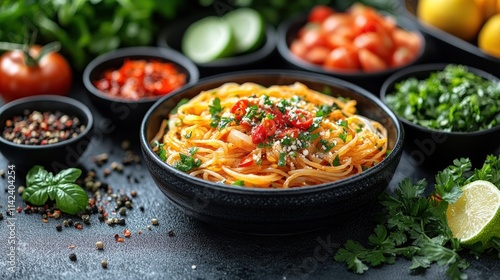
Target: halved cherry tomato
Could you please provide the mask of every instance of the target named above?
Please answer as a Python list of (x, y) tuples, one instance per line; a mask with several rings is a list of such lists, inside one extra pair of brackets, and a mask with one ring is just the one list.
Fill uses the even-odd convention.
[(361, 49), (359, 52), (359, 60), (363, 71), (371, 72), (376, 71), (380, 71), (386, 69), (387, 67), (386, 63), (379, 57), (375, 54), (370, 51), (365, 49)]
[(384, 59), (388, 58), (392, 51), (392, 41), (384, 34), (372, 32), (364, 33), (359, 35), (355, 38), (353, 42), (354, 46), (360, 49), (366, 49), (372, 52), (380, 57)]
[(348, 71), (358, 71), (360, 68), (360, 64), (356, 48), (350, 45), (346, 45), (332, 50), (325, 61), (325, 67), (330, 69)]
[(230, 111), (231, 113), (235, 115), (235, 117), (237, 120), (241, 120), (246, 113), (246, 109), (247, 109), (249, 101), (246, 99), (242, 99), (240, 100), (234, 104)]
[(287, 116), (289, 117), (290, 121), (293, 126), (302, 130), (306, 130), (312, 125), (313, 121), (313, 117), (311, 113), (302, 109), (295, 109), (287, 112)]
[(267, 136), (266, 129), (262, 124), (260, 124), (252, 128), (251, 134), (252, 136), (252, 142), (255, 144), (259, 144), (265, 141)]
[(325, 35), (319, 28), (308, 28), (303, 34), (301, 38), (302, 41), (308, 49), (315, 46), (328, 46)]
[(400, 47), (394, 51), (392, 55), (391, 62), (391, 66), (393, 67), (397, 67), (405, 65), (412, 61), (415, 57), (415, 56), (408, 48), (404, 47)]
[(307, 47), (304, 42), (303, 42), (300, 40), (295, 40), (291, 43), (290, 48), (290, 50), (292, 53), (293, 54), (300, 58), (305, 59), (305, 55), (307, 51)]
[(322, 22), (321, 27), (324, 32), (329, 33), (334, 32), (341, 28), (342, 27), (348, 26), (352, 26), (352, 21), (353, 23), (352, 17), (346, 14), (336, 13), (338, 14), (333, 14), (328, 17)]
[(330, 49), (326, 47), (320, 46), (315, 46), (310, 49), (310, 50), (306, 52), (304, 58), (308, 61), (312, 63), (322, 65), (330, 52)]
[(315, 22), (320, 23), (324, 21), (327, 17), (334, 13), (333, 9), (325, 5), (315, 5), (317, 6), (313, 7), (309, 13), (308, 20), (310, 22)]
[(247, 167), (252, 166), (255, 162), (252, 154), (250, 154), (241, 159), (239, 164), (238, 167)]
[(265, 119), (262, 120), (262, 125), (264, 126), (266, 133), (266, 137), (273, 136), (276, 131), (276, 124), (273, 120), (265, 118)]

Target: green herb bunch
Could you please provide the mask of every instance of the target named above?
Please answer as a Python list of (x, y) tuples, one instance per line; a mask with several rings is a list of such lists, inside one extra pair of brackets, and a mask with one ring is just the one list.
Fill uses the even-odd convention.
[[(399, 256), (413, 261), (409, 269), (428, 268), (433, 264), (447, 267), (446, 274), (451, 279), (466, 279), (467, 275), (463, 272), (471, 265), (458, 252), (465, 250), (453, 235), (447, 224), (446, 217), (446, 210), (449, 203), (453, 203), (462, 195), (461, 187), (470, 182), (478, 180), (488, 180), (496, 186), (500, 186), (500, 157), (490, 155), (486, 160), (482, 168), (471, 171), (471, 163), (469, 159), (463, 159), (455, 160), (453, 164), (436, 175), (435, 189), (430, 195), (425, 194), (427, 183), (424, 179), (413, 184), (409, 179), (404, 179), (392, 195), (386, 192), (381, 195), (380, 202), (383, 207), (383, 217), (381, 223), (376, 226), (373, 234), (368, 237), (368, 246), (364, 246), (358, 242), (349, 239), (343, 248), (339, 249), (334, 257), (336, 261), (345, 262), (348, 268), (356, 273), (361, 274), (368, 270), (368, 266), (376, 266), (395, 263)], [(500, 238), (493, 238), (491, 245), (487, 247), (483, 244), (476, 244), (469, 250), (474, 254), (489, 254), (500, 258)]]
[(45, 170), (42, 166), (36, 165), (29, 170), (26, 177), (26, 188), (22, 195), (23, 200), (38, 206), (44, 205), (49, 199), (55, 202), (61, 211), (70, 214), (75, 214), (84, 211), (88, 203), (88, 196), (85, 190), (74, 182), (80, 177), (82, 170), (75, 168), (69, 168), (61, 171), (54, 176), (52, 173)]
[(443, 71), (435, 71), (426, 79), (408, 78), (396, 84), (394, 93), (386, 96), (389, 106), (400, 116), (409, 121), (425, 127), (444, 131), (461, 132), (469, 132), (488, 129), (500, 124), (500, 80), (489, 80), (469, 71), (466, 66), (449, 64)]

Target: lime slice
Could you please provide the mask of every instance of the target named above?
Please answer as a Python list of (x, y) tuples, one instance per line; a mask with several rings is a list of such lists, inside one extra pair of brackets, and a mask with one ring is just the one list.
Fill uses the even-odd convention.
[(500, 237), (500, 190), (494, 185), (487, 181), (479, 180), (470, 183), (462, 188), (463, 193), (455, 203), (448, 206), (446, 213), (447, 221), (454, 237), (459, 238), (461, 243), (465, 247), (472, 245), (480, 241), (484, 247), (488, 247), (492, 237), (496, 236)]
[(232, 28), (236, 41), (236, 52), (241, 53), (248, 52), (257, 49), (260, 45), (264, 37), (265, 31), (265, 27), (264, 20), (258, 12), (250, 8), (239, 8), (225, 14), (224, 17), (229, 23)]
[(220, 18), (213, 16), (209, 16), (197, 21), (190, 25), (183, 36), (181, 48), (184, 54), (197, 63), (204, 63), (212, 61), (216, 59), (232, 55), (234, 50), (234, 38), (231, 27), (228, 22)]

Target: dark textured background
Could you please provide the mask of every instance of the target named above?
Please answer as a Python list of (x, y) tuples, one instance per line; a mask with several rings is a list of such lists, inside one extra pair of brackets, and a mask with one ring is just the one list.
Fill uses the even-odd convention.
[[(446, 279), (445, 269), (435, 265), (426, 271), (409, 272), (411, 262), (401, 259), (396, 264), (370, 269), (363, 277), (349, 272), (344, 265), (334, 261), (333, 256), (340, 245), (350, 238), (364, 243), (376, 224), (372, 221), (379, 207), (375, 204), (353, 219), (335, 224), (313, 232), (289, 236), (256, 236), (231, 232), (195, 221), (174, 207), (153, 183), (143, 163), (126, 167), (122, 175), (115, 172), (107, 178), (102, 178), (102, 168), (108, 167), (113, 160), (120, 161), (124, 151), (119, 147), (124, 138), (132, 141), (132, 149), (139, 155), (138, 129), (117, 127), (104, 133), (104, 118), (91, 106), (80, 81), (80, 77), (76, 74), (74, 90), (70, 95), (90, 105), (96, 119), (94, 136), (89, 148), (82, 158), (80, 167), (87, 170), (95, 169), (103, 181), (109, 183), (115, 191), (128, 194), (135, 189), (139, 195), (133, 199), (134, 209), (128, 211), (126, 226), (110, 226), (99, 222), (96, 215), (91, 215), (91, 225), (83, 225), (84, 229), (65, 228), (59, 233), (54, 227), (63, 220), (49, 219), (49, 223), (43, 223), (40, 214), (16, 213), (16, 274), (8, 272), (7, 253), (7, 243), (8, 231), (5, 212), (7, 200), (5, 192), (0, 192), (0, 204), (5, 218), (0, 223), (0, 279), (99, 279), (103, 278), (120, 279), (380, 279)], [(499, 279), (500, 261), (486, 258), (475, 259), (471, 256), (466, 256), (472, 265), (467, 271), (470, 279)], [(409, 177), (415, 180), (427, 177), (431, 182), (436, 170), (427, 170), (411, 163), (406, 152), (389, 187), (392, 191), (403, 178)], [(480, 62), (462, 53), (458, 56), (446, 50), (449, 46), (437, 44), (429, 47), (437, 54), (427, 58), (427, 62), (460, 62), (480, 66)], [(101, 168), (91, 161), (91, 156), (107, 151), (112, 158)], [(274, 68), (287, 67), (276, 55), (261, 68)], [(123, 236), (123, 229), (129, 229), (133, 234), (122, 243), (115, 242), (114, 234)], [(16, 187), (24, 183), (25, 172), (16, 169)], [(362, 85), (377, 94), (380, 84)], [(96, 250), (95, 241), (104, 241), (105, 250)], [(0, 155), (0, 169), (7, 170), (7, 161)], [(157, 218), (160, 225), (146, 228), (152, 218)], [(0, 191), (7, 187), (7, 178), (0, 178)], [(78, 260), (72, 263), (68, 257), (70, 253), (76, 253)], [(108, 260), (108, 269), (103, 269), (99, 263), (103, 259)], [(16, 205), (25, 206), (18, 195)], [(168, 236), (168, 229), (174, 230), (175, 236)], [(146, 210), (142, 213), (138, 206), (143, 206)], [(69, 245), (76, 245), (75, 249), (68, 249)]]

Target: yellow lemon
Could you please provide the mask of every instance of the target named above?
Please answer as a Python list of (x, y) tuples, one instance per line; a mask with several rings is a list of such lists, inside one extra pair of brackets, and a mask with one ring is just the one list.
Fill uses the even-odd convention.
[(500, 58), (500, 13), (490, 18), (484, 25), (481, 29), (478, 38), (478, 47), (485, 52), (493, 56)]
[(417, 12), (417, 16), (424, 22), (464, 40), (470, 41), (476, 37), (483, 21), (481, 11), (480, 9), (474, 0), (420, 0), (418, 3)]
[(479, 8), (481, 10), (483, 21), (485, 21), (497, 13), (497, 5), (498, 0), (475, 0), (476, 4)]
[(479, 180), (470, 183), (462, 188), (463, 193), (454, 204), (449, 204), (446, 212), (447, 222), (449, 227), (452, 232), (454, 237), (460, 239), (461, 244), (467, 247), (481, 241), (484, 247), (489, 247), (492, 237), (500, 237), (500, 190), (494, 185), (487, 181)]

